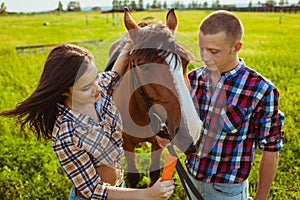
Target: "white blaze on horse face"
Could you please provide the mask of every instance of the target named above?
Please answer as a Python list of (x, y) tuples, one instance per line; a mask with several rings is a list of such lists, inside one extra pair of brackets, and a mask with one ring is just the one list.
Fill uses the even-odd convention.
[[(182, 63), (181, 65), (180, 59), (175, 59), (177, 55), (171, 54), (170, 53), (166, 59), (166, 60), (170, 67), (170, 71), (174, 79), (174, 83), (178, 94), (178, 99), (180, 103), (181, 112), (183, 117), (183, 121), (181, 122), (181, 126), (186, 126), (188, 130), (189, 135), (193, 138), (193, 144), (197, 144), (196, 143), (199, 139), (200, 134), (202, 126), (202, 122), (199, 117), (196, 110), (193, 102), (187, 87), (186, 86), (184, 79), (182, 73), (183, 75)], [(176, 65), (178, 67), (175, 69)]]

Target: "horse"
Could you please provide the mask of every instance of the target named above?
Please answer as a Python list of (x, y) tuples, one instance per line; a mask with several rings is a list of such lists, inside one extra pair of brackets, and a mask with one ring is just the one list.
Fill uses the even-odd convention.
[[(166, 17), (166, 25), (161, 22), (137, 24), (133, 18), (128, 8), (124, 8), (124, 23), (127, 30), (127, 35), (133, 43), (130, 55), (130, 61), (125, 74), (121, 79), (120, 83), (114, 89), (113, 98), (120, 112), (124, 129), (123, 138), (124, 142), (123, 145), (127, 166), (126, 184), (131, 188), (135, 188), (139, 181), (139, 174), (136, 164), (135, 149), (137, 145), (143, 142), (148, 142), (152, 144), (151, 152), (150, 177), (150, 187), (158, 180), (160, 173), (160, 159), (162, 151), (157, 142), (156, 135), (169, 138), (174, 145), (181, 151), (187, 153), (196, 151), (196, 142), (199, 137), (200, 131), (202, 124), (195, 109), (193, 102), (188, 90), (189, 86), (187, 75), (187, 67), (189, 62), (196, 57), (187, 51), (177, 42), (174, 34), (177, 29), (177, 18), (173, 8), (168, 11)], [(124, 45), (121, 39), (112, 45), (114, 49), (110, 50), (111, 56), (105, 70), (110, 70), (121, 49)], [(168, 135), (164, 134), (167, 131), (161, 131), (168, 129)]]

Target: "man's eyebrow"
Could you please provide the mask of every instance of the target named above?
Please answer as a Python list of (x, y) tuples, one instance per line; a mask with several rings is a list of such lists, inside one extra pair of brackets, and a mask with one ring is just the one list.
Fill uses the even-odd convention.
[(212, 48), (207, 48), (207, 50), (215, 50), (219, 51), (221, 49), (210, 47)]

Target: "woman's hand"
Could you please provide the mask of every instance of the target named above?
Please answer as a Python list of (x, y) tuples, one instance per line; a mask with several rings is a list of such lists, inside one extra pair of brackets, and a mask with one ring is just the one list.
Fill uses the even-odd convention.
[(125, 44), (121, 51), (120, 55), (124, 55), (124, 54), (128, 56), (129, 56), (130, 53), (132, 49), (132, 41), (131, 40), (127, 40), (125, 43)]
[(129, 63), (130, 53), (132, 46), (132, 42), (129, 40), (128, 40), (122, 49), (117, 59), (112, 68), (113, 69), (111, 70), (117, 72), (121, 77), (126, 71), (127, 67)]
[(168, 139), (157, 136), (156, 135), (156, 139), (158, 144), (161, 148), (164, 148), (170, 145), (171, 145), (170, 139), (169, 141)]
[(157, 181), (151, 188), (147, 189), (147, 191), (146, 195), (147, 195), (145, 199), (154, 200), (160, 200), (169, 199), (172, 194), (173, 194), (175, 186), (174, 185), (174, 180), (171, 180), (161, 181), (161, 179), (160, 177)]

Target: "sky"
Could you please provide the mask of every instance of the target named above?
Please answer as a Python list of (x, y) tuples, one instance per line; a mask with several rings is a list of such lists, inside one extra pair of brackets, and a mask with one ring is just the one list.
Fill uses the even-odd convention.
[[(35, 12), (53, 10), (57, 8), (58, 6), (59, 1), (63, 4), (63, 9), (66, 9), (69, 2), (72, 1), (80, 2), (80, 5), (83, 9), (84, 7), (107, 6), (111, 6), (112, 4), (112, 0), (6, 0), (0, 0), (0, 5), (4, 2), (7, 8), (7, 11), (14, 12)], [(250, 0), (220, 0), (221, 5), (222, 4), (248, 4)], [(145, 5), (146, 4), (148, 3), (152, 4), (153, 0), (143, 0)], [(214, 0), (198, 0), (198, 3), (199, 2), (203, 2), (208, 1), (206, 2), (210, 3)], [(178, 0), (166, 0), (168, 4), (171, 4)], [(181, 2), (188, 3), (192, 2), (192, 0), (179, 0)], [(289, 3), (296, 3), (299, 1), (297, 0), (288, 0)], [(253, 5), (254, 4), (259, 0), (252, 0)], [(260, 0), (261, 4), (262, 3), (266, 2), (264, 0)], [(164, 2), (164, 0), (157, 0), (159, 1)], [(139, 0), (135, 0), (136, 4)]]

